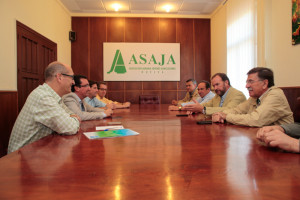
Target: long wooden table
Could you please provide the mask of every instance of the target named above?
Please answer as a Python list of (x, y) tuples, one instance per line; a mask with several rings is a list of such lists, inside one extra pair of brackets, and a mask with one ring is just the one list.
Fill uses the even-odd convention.
[[(51, 135), (27, 146), (0, 159), (0, 199), (29, 199), (33, 200), (42, 199), (101, 199), (130, 200), (134, 199), (143, 200), (157, 200), (228, 199), (300, 199), (300, 155), (269, 148), (258, 142), (255, 138), (257, 128), (244, 127), (226, 124), (197, 125), (196, 120), (203, 120), (204, 116), (200, 115), (185, 117), (175, 117), (180, 111), (167, 111), (167, 105), (132, 105), (131, 109), (116, 110), (112, 118), (101, 120), (83, 122), (79, 134), (72, 136)], [(106, 125), (111, 121), (120, 121), (125, 127), (140, 133), (140, 135), (108, 139), (88, 140), (82, 132), (94, 131), (96, 126)]]

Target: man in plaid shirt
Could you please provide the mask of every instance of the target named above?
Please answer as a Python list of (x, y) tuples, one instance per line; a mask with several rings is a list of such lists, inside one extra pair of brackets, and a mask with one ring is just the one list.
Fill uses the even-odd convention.
[(8, 154), (24, 146), (40, 139), (55, 132), (59, 134), (64, 134), (69, 135), (76, 134), (80, 125), (80, 118), (67, 108), (63, 102), (61, 97), (66, 94), (71, 92), (71, 87), (74, 83), (73, 76), (73, 71), (71, 67), (59, 62), (51, 62), (45, 70), (45, 83), (39, 86), (30, 93), (14, 125), (10, 138), (8, 149)]

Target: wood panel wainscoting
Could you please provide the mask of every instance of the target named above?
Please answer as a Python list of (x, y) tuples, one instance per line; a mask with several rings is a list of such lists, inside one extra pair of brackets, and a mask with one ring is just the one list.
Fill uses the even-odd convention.
[(18, 113), (18, 108), (17, 91), (0, 91), (0, 103), (1, 101), (0, 110), (0, 126), (1, 130), (0, 139), (0, 157), (1, 157), (7, 154), (7, 151), (8, 143), (12, 128), (17, 117)]
[[(294, 119), (295, 117), (295, 113), (297, 112), (295, 112), (297, 108), (297, 97), (300, 97), (300, 86), (297, 86), (293, 87), (280, 87), (284, 92), (287, 98), (292, 111), (293, 111), (294, 115)], [(298, 122), (300, 122), (299, 120)]]
[(166, 104), (170, 103), (172, 99), (181, 99), (186, 95), (185, 81), (193, 77), (196, 81), (206, 80), (210, 81), (211, 62), (210, 25), (210, 19), (190, 19), (152, 18), (137, 18), (115, 17), (72, 17), (72, 30), (76, 32), (76, 41), (72, 42), (71, 48), (72, 52), (72, 67), (75, 74), (79, 74), (87, 76), (90, 80), (103, 81), (103, 42), (127, 42), (150, 43), (180, 43), (180, 61), (181, 68), (180, 77), (180, 81), (114, 81), (108, 82), (108, 98), (121, 102), (128, 101), (132, 103), (139, 103), (139, 95), (147, 94), (159, 95), (162, 104)]

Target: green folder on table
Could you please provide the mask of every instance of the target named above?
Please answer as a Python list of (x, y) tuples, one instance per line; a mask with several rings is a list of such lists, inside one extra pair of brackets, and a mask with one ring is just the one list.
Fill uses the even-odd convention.
[(105, 131), (87, 132), (83, 133), (87, 138), (92, 139), (97, 139), (108, 138), (119, 137), (135, 135), (136, 135), (140, 134), (136, 132), (129, 129), (119, 129), (117, 130), (109, 130)]

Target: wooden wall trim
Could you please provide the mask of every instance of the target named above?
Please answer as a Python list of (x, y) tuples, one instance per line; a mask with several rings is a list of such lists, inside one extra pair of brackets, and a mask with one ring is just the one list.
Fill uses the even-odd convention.
[(282, 89), (286, 96), (292, 111), (293, 111), (294, 115), (294, 119), (295, 117), (296, 110), (297, 104), (297, 97), (300, 97), (300, 86), (294, 86), (296, 87), (289, 86), (291, 87), (278, 87)]
[(300, 86), (289, 86), (287, 87), (278, 87), (281, 88), (283, 90), (296, 89), (300, 89)]
[(205, 80), (209, 81), (211, 76), (210, 29), (210, 19), (154, 18), (148, 18), (136, 17), (132, 18), (126, 17), (72, 17), (72, 30), (76, 32), (77, 36), (76, 41), (72, 42), (71, 51), (72, 67), (75, 74), (85, 75), (90, 79), (96, 81), (103, 81), (103, 42), (110, 42), (169, 43), (180, 43), (181, 63), (180, 81), (112, 81), (108, 82), (108, 98), (119, 102), (129, 101), (132, 103), (139, 103), (139, 95), (144, 94), (153, 94), (160, 95), (161, 103), (171, 103), (171, 99), (182, 99), (185, 95), (185, 81), (193, 77), (198, 81)]
[(6, 155), (7, 151), (8, 143), (12, 128), (17, 117), (18, 113), (18, 96), (17, 91), (0, 91), (0, 103), (1, 101), (0, 108), (0, 131), (1, 129), (0, 138), (0, 157)]

